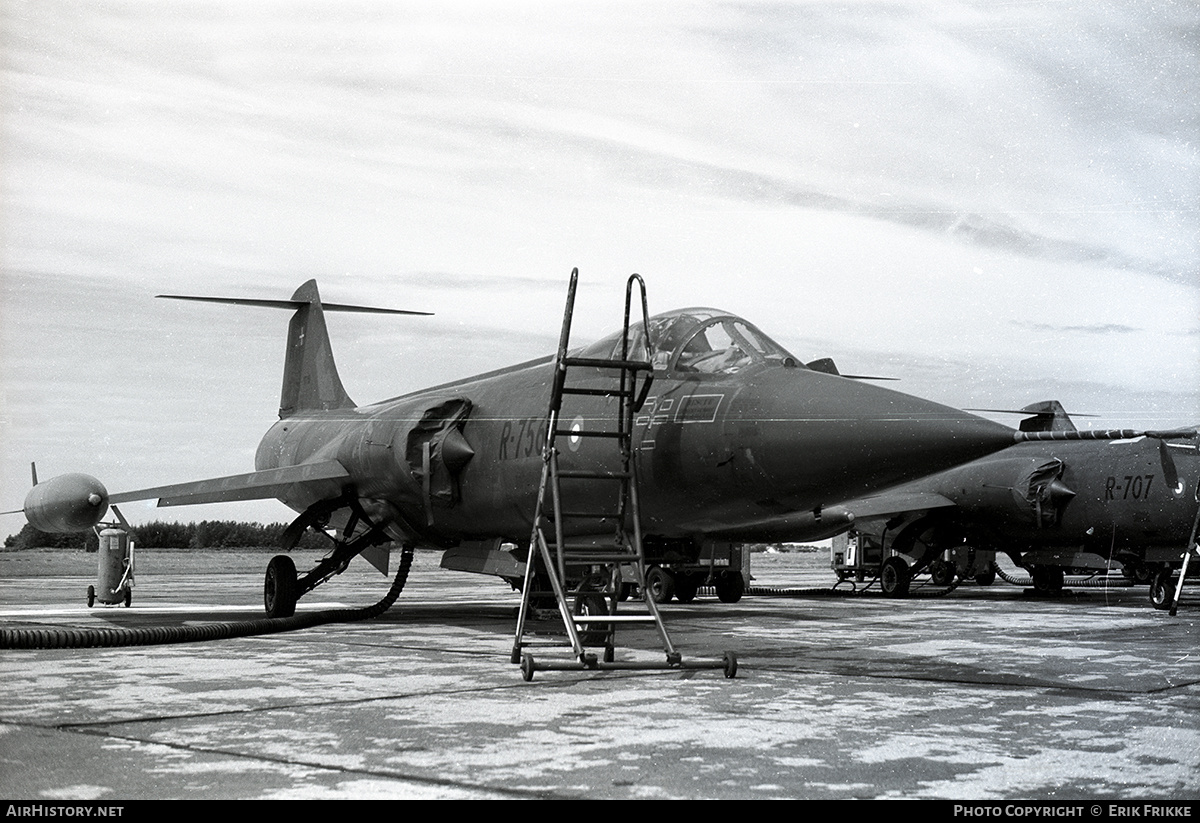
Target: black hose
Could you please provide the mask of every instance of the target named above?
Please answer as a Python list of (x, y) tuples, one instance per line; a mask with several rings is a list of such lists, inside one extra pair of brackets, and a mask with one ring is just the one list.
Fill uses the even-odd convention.
[(0, 649), (36, 649), (114, 647), (156, 645), (195, 642), (263, 635), (309, 628), (339, 622), (351, 622), (376, 618), (385, 613), (394, 603), (404, 588), (413, 558), (413, 548), (406, 547), (403, 551), (395, 579), (384, 598), (372, 606), (354, 609), (336, 609), (300, 614), (285, 618), (265, 618), (237, 622), (173, 627), (78, 629), (0, 629)]

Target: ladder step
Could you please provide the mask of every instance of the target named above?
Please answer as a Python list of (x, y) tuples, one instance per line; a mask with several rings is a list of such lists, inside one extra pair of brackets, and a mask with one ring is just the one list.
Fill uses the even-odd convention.
[(625, 360), (602, 358), (564, 357), (561, 362), (563, 366), (570, 367), (574, 366), (610, 369), (642, 371), (649, 371), (652, 367), (651, 363), (644, 361)]
[[(603, 553), (610, 553), (624, 550), (619, 545), (612, 541), (598, 543), (594, 542), (572, 541), (568, 540), (561, 545), (562, 551), (569, 552), (579, 552), (586, 553), (590, 552)], [(553, 550), (558, 546), (553, 542), (548, 542), (548, 546)]]
[(556, 475), (560, 479), (583, 479), (606, 480), (628, 480), (632, 478), (632, 472), (614, 472), (578, 470), (559, 470)]
[(595, 519), (599, 520), (618, 519), (621, 517), (621, 513), (608, 511), (604, 512), (564, 511), (559, 514), (564, 520), (569, 519)]
[(626, 397), (633, 398), (634, 392), (630, 390), (623, 391), (615, 388), (581, 388), (563, 387), (560, 392), (565, 395), (590, 396), (615, 397)]
[[(609, 544), (605, 545), (596, 545), (591, 543), (567, 542), (561, 548), (562, 554), (574, 557), (590, 557), (602, 555), (619, 555), (623, 557), (635, 557), (634, 553), (629, 550)], [(547, 546), (553, 554), (559, 548), (554, 542), (548, 542)]]
[(555, 429), (554, 434), (557, 437), (587, 437), (610, 438), (617, 438), (630, 437), (627, 432), (608, 431), (573, 429)]
[(563, 552), (563, 560), (566, 565), (577, 564), (622, 563), (636, 562), (637, 558), (636, 554), (629, 552), (623, 552), (595, 553), (574, 551), (574, 552)]

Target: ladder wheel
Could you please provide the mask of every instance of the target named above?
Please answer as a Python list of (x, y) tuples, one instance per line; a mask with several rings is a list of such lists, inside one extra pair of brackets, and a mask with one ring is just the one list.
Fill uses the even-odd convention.
[(732, 679), (736, 677), (738, 665), (735, 653), (727, 650), (724, 654), (724, 674), (727, 679)]
[(526, 654), (522, 656), (521, 665), (522, 678), (527, 682), (532, 682), (535, 671), (535, 664), (532, 655)]
[(1168, 610), (1172, 604), (1174, 593), (1173, 579), (1174, 575), (1172, 568), (1163, 568), (1152, 579), (1149, 590), (1150, 602), (1155, 609), (1162, 610)]

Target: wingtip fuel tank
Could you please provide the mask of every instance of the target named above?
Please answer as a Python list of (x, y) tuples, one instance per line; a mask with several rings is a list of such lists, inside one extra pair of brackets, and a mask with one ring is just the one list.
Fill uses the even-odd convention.
[(80, 473), (70, 473), (55, 477), (35, 485), (26, 496), (23, 509), (28, 522), (35, 528), (45, 533), (66, 533), (85, 532), (96, 526), (107, 512), (109, 505), (109, 495), (103, 484), (97, 479), (89, 475)]

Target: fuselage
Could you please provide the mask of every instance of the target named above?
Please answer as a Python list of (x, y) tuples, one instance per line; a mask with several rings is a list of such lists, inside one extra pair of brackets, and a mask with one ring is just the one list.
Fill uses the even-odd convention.
[[(1012, 429), (945, 406), (804, 367), (743, 321), (706, 310), (708, 315), (661, 315), (650, 395), (636, 416), (633, 433), (644, 532), (671, 537), (695, 536), (737, 529), (806, 511), (922, 476), (997, 450), (1012, 442)], [(259, 470), (336, 458), (349, 472), (347, 483), (299, 487), (282, 501), (299, 511), (348, 488), (369, 513), (393, 523), (394, 538), (445, 546), (464, 539), (527, 539), (541, 473), (554, 361), (548, 358), (354, 409), (308, 412), (281, 420), (265, 435), (255, 458)], [(619, 458), (610, 440), (560, 436), (557, 446), (563, 468), (612, 468)], [(558, 428), (616, 428), (617, 399), (590, 396), (563, 406)], [(698, 336), (717, 337), (714, 328), (726, 328), (739, 341), (724, 350), (708, 341), (704, 359), (688, 355)], [(571, 371), (574, 384), (604, 387), (610, 380), (601, 370), (581, 367)], [(588, 348), (588, 356), (607, 356), (614, 342), (610, 338)]]
[(1024, 443), (892, 490), (894, 494), (931, 493), (952, 502), (953, 506), (908, 512), (906, 524), (856, 523), (857, 530), (891, 535), (891, 545), (904, 545), (903, 533), (925, 533), (925, 543), (939, 549), (964, 544), (976, 549), (1005, 553), (1017, 559), (1057, 552), (1065, 557), (1077, 552), (1112, 559), (1132, 558), (1157, 562), (1177, 559), (1196, 525), (1200, 496), (1200, 457), (1193, 443), (1143, 437), (1125, 440)]

